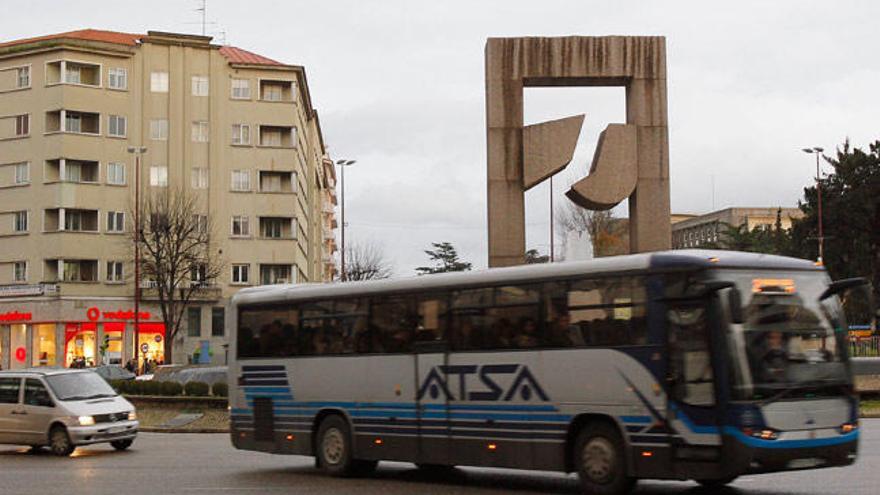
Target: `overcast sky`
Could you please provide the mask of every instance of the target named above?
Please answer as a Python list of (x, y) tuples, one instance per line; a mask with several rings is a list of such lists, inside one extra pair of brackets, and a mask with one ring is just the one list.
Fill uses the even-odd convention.
[[(304, 65), (331, 157), (358, 160), (346, 173), (347, 242), (374, 242), (383, 246), (398, 275), (411, 275), (414, 267), (428, 262), (422, 251), (433, 241), (451, 241), (476, 268), (487, 263), (484, 80), (483, 50), (487, 36), (633, 35), (664, 35), (667, 39), (672, 212), (702, 213), (730, 206), (795, 206), (814, 173), (814, 159), (799, 150), (806, 145), (832, 149), (848, 137), (860, 148), (878, 137), (878, 81), (876, 18), (880, 18), (880, 3), (873, 1), (733, 1), (526, 1), (272, 1), (208, 0), (208, 31), (232, 44), (287, 63)], [(155, 30), (200, 33), (200, 0), (98, 1), (27, 0), (27, 8), (3, 8), (0, 31), (6, 40), (90, 27), (132, 32)], [(555, 179), (555, 203), (564, 204), (567, 184), (587, 171), (599, 131), (611, 122), (624, 122), (623, 89), (617, 88), (527, 89), (526, 124), (585, 112), (586, 121), (574, 162)], [(527, 247), (549, 250), (548, 184), (544, 182), (527, 194)]]

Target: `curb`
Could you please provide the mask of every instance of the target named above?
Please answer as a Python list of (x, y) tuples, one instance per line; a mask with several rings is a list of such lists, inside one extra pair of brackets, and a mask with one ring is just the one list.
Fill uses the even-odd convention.
[(209, 433), (229, 433), (229, 429), (219, 428), (193, 428), (189, 429), (185, 428), (172, 428), (150, 427), (145, 427), (141, 426), (138, 432), (155, 433), (192, 433), (196, 434)]

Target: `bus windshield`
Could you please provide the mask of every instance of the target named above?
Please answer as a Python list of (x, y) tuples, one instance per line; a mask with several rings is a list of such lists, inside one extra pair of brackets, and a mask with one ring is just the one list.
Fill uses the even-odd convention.
[(821, 295), (827, 286), (827, 276), (823, 273), (786, 272), (780, 273), (734, 271), (718, 273), (719, 278), (736, 282), (742, 297), (744, 323), (730, 326), (728, 336), (730, 357), (734, 364), (734, 397), (745, 400), (765, 400), (783, 393), (790, 393), (800, 390), (818, 392), (824, 389), (848, 384), (849, 380), (845, 360), (845, 325), (837, 296), (820, 301)]

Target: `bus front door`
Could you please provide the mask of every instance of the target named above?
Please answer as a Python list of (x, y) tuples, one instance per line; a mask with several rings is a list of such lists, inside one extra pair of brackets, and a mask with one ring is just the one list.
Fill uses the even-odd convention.
[(446, 373), (448, 364), (447, 342), (441, 341), (426, 341), (415, 343), (416, 361), (416, 373), (417, 387), (416, 406), (419, 437), (417, 464), (434, 465), (445, 465), (450, 463), (449, 413), (448, 409), (450, 392)]
[(669, 396), (667, 403), (667, 420), (670, 427), (671, 457), (676, 471), (709, 473), (718, 465), (721, 442), (719, 414), (716, 398), (715, 378), (716, 374), (710, 337), (711, 323), (715, 318), (710, 299), (701, 299), (670, 302), (667, 311), (668, 342), (669, 346), (668, 373)]

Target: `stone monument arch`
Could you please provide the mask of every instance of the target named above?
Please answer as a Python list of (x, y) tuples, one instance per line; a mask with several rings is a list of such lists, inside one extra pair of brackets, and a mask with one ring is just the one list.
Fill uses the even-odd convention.
[(574, 184), (565, 195), (579, 206), (596, 210), (609, 209), (629, 198), (630, 252), (639, 252), (669, 249), (671, 244), (666, 93), (665, 38), (632, 36), (585, 37), (574, 36), (553, 38), (534, 37), (514, 38), (489, 38), (485, 50), (486, 75), (489, 267), (523, 264), (525, 251), (524, 192), (565, 168), (572, 158), (584, 117), (580, 115), (528, 126), (523, 126), (523, 88), (529, 87), (578, 86), (622, 86), (626, 88), (626, 124), (609, 124), (599, 138), (589, 175)]

